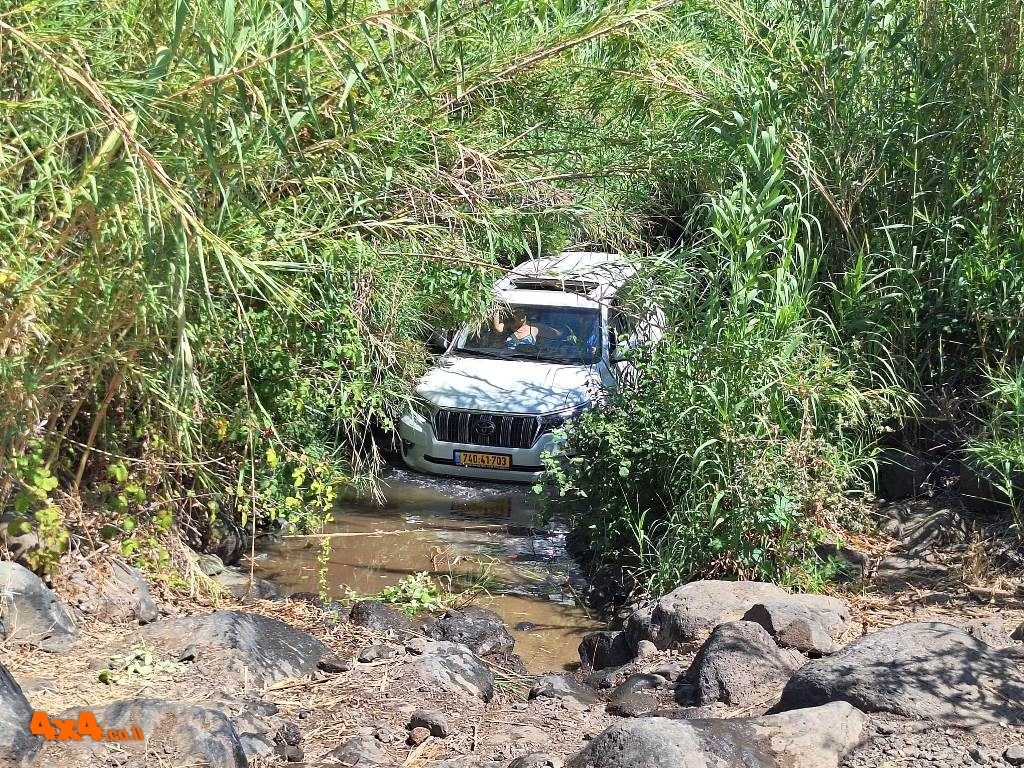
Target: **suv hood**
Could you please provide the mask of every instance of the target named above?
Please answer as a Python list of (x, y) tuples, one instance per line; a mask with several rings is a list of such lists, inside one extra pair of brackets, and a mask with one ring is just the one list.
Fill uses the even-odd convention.
[(504, 360), (473, 357), (446, 356), (424, 376), (416, 389), (417, 395), (439, 408), (527, 414), (544, 414), (576, 406), (590, 401), (587, 383), (600, 381), (592, 366), (517, 360)]

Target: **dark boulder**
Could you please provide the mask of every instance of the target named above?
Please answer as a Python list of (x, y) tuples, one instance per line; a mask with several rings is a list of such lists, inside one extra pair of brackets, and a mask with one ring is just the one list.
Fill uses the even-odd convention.
[(700, 706), (718, 703), (735, 706), (771, 705), (792, 675), (804, 661), (797, 652), (780, 649), (763, 627), (753, 622), (737, 621), (719, 625), (699, 651), (686, 675), (687, 681), (697, 687), (697, 701)]
[(272, 582), (233, 568), (227, 568), (210, 578), (246, 605), (258, 600), (266, 600), (277, 601), (282, 599), (281, 591), (277, 585)]
[(59, 652), (68, 650), (77, 639), (77, 631), (70, 615), (55, 593), (51, 590), (32, 572), (20, 565), (7, 561), (0, 561), (0, 638), (12, 644), (22, 644), (34, 646), (46, 651)]
[(392, 632), (404, 634), (410, 634), (416, 631), (416, 627), (406, 615), (377, 601), (365, 600), (353, 604), (348, 620), (353, 624), (378, 632)]
[[(281, 731), (296, 728), (291, 723), (279, 724), (280, 720), (274, 716), (279, 713), (276, 705), (250, 700), (218, 700), (215, 705), (219, 711), (231, 713), (232, 724), (239, 738), (247, 759), (266, 758), (274, 753)], [(212, 707), (215, 702), (208, 702)]]
[(848, 704), (837, 703), (817, 708), (755, 718), (678, 720), (659, 717), (647, 717), (620, 721), (597, 736), (579, 753), (566, 763), (566, 768), (731, 768), (738, 766), (753, 768), (836, 768), (842, 759), (860, 740), (866, 717)]
[[(248, 764), (242, 743), (230, 720), (220, 711), (202, 706), (156, 699), (130, 699), (111, 703), (100, 709), (91, 709), (102, 728), (118, 727), (127, 730), (134, 726), (139, 728), (145, 737), (141, 740), (122, 740), (117, 743), (120, 753), (119, 765), (123, 768), (141, 768), (152, 765), (153, 756), (157, 755), (169, 765), (206, 766), (210, 768), (247, 768)], [(80, 741), (47, 742), (38, 762), (48, 768), (79, 768), (84, 765), (105, 765), (105, 756), (109, 754), (109, 746), (104, 742), (85, 738)], [(63, 719), (77, 718), (80, 710), (71, 710), (59, 715)]]
[(903, 624), (863, 636), (830, 657), (809, 662), (792, 677), (784, 689), (775, 711), (782, 711), (844, 700), (866, 712), (886, 712), (903, 716), (961, 724), (1018, 721), (1024, 706), (1024, 677), (1013, 661), (962, 630), (950, 625), (936, 622)]
[(592, 688), (602, 690), (613, 688), (622, 683), (629, 674), (629, 665), (621, 667), (612, 667), (602, 670), (590, 673), (583, 678), (583, 682)]
[(33, 710), (18, 683), (4, 666), (0, 663), (0, 768), (17, 768), (28, 763), (40, 745), (39, 738), (29, 732)]
[(589, 706), (594, 704), (597, 700), (596, 692), (589, 687), (577, 681), (571, 676), (567, 674), (550, 674), (539, 677), (530, 691), (529, 698), (545, 697), (573, 701), (582, 706)]
[(492, 611), (475, 606), (470, 606), (461, 610), (449, 610), (439, 618), (424, 625), (423, 632), (427, 637), (437, 640), (461, 643), (480, 656), (512, 651), (515, 645), (515, 641), (507, 630), (503, 621), (499, 615)]
[(311, 635), (277, 620), (256, 614), (234, 611), (218, 611), (211, 614), (163, 620), (141, 628), (137, 633), (139, 638), (178, 659), (187, 652), (209, 667), (216, 666), (225, 673), (238, 676), (248, 674), (264, 684), (286, 678), (302, 677), (316, 670), (321, 659), (333, 657), (333, 652), (323, 643)]
[[(765, 629), (781, 647), (793, 648), (801, 652), (819, 656), (831, 654), (839, 647), (825, 626), (829, 622), (830, 616), (814, 610), (810, 605), (789, 599), (756, 604), (743, 616), (743, 620), (756, 623)], [(832, 626), (842, 626), (841, 622), (835, 621)]]
[(659, 702), (655, 697), (640, 693), (632, 693), (609, 701), (606, 708), (607, 714), (623, 717), (642, 717), (651, 715), (659, 711)]
[(578, 652), (581, 663), (581, 667), (585, 670), (597, 671), (612, 667), (620, 667), (633, 660), (633, 654), (627, 643), (627, 639), (624, 633), (616, 631), (599, 631), (587, 634), (579, 645)]
[(613, 701), (632, 695), (636, 694), (644, 690), (654, 690), (667, 685), (668, 681), (659, 675), (646, 673), (636, 673), (631, 675), (611, 692), (608, 700)]
[(65, 592), (70, 604), (87, 616), (106, 623), (117, 624), (134, 621), (144, 624), (154, 621), (160, 614), (150, 594), (145, 577), (137, 570), (121, 560), (112, 559), (85, 570), (77, 570), (70, 574)]
[(682, 586), (643, 609), (636, 611), (627, 619), (624, 630), (630, 648), (635, 649), (642, 640), (652, 641), (660, 650), (679, 648), (704, 641), (718, 624), (739, 619), (756, 603), (787, 597), (787, 593), (773, 584), (758, 582), (712, 581), (694, 581)]
[(413, 658), (410, 664), (411, 668), (429, 685), (434, 685), (446, 691), (470, 696), (489, 702), (494, 696), (494, 675), (486, 665), (465, 646), (445, 641), (433, 641), (427, 643), (422, 654)]

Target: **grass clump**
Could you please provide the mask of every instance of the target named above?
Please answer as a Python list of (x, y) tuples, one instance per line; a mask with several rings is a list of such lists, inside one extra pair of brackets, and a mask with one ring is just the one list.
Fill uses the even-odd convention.
[(1019, 532), (1022, 522), (1021, 503), (1024, 492), (1024, 366), (1015, 371), (992, 371), (986, 377), (990, 387), (985, 399), (984, 422), (965, 447), (971, 468), (992, 484), (997, 491), (996, 500), (1007, 504), (1012, 511)]
[(697, 577), (732, 577), (767, 580), (804, 588), (819, 584), (827, 566), (816, 557), (815, 545), (856, 523), (857, 507), (849, 491), (863, 489), (876, 438), (913, 401), (890, 372), (892, 362), (862, 347), (844, 345), (838, 330), (825, 315), (812, 311), (821, 291), (829, 290), (816, 277), (816, 266), (799, 237), (817, 224), (804, 210), (799, 188), (785, 183), (769, 137), (759, 148), (769, 154), (761, 180), (743, 174), (733, 190), (710, 199), (703, 212), (707, 234), (703, 240), (653, 263), (652, 283), (668, 315), (670, 333), (659, 346), (626, 354), (636, 374), (624, 378), (605, 406), (580, 420), (569, 434), (570, 460), (550, 464), (561, 494), (582, 497), (586, 508), (579, 521), (595, 552), (632, 566), (640, 584), (656, 594)]

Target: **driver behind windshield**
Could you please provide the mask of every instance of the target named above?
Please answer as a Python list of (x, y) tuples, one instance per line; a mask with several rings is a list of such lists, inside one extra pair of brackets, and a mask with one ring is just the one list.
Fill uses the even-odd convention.
[(504, 343), (507, 348), (513, 349), (521, 345), (536, 345), (541, 338), (553, 339), (562, 337), (562, 332), (550, 326), (529, 321), (526, 312), (520, 308), (514, 308), (510, 317), (502, 317), (500, 310), (492, 316), (492, 326), (497, 333), (508, 333)]

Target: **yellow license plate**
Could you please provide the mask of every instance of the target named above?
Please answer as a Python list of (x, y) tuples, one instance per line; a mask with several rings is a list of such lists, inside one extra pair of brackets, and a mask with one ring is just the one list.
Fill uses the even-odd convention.
[(454, 458), (455, 464), (460, 466), (485, 468), (494, 469), (509, 469), (511, 466), (511, 457), (508, 455), (476, 452), (454, 451)]

